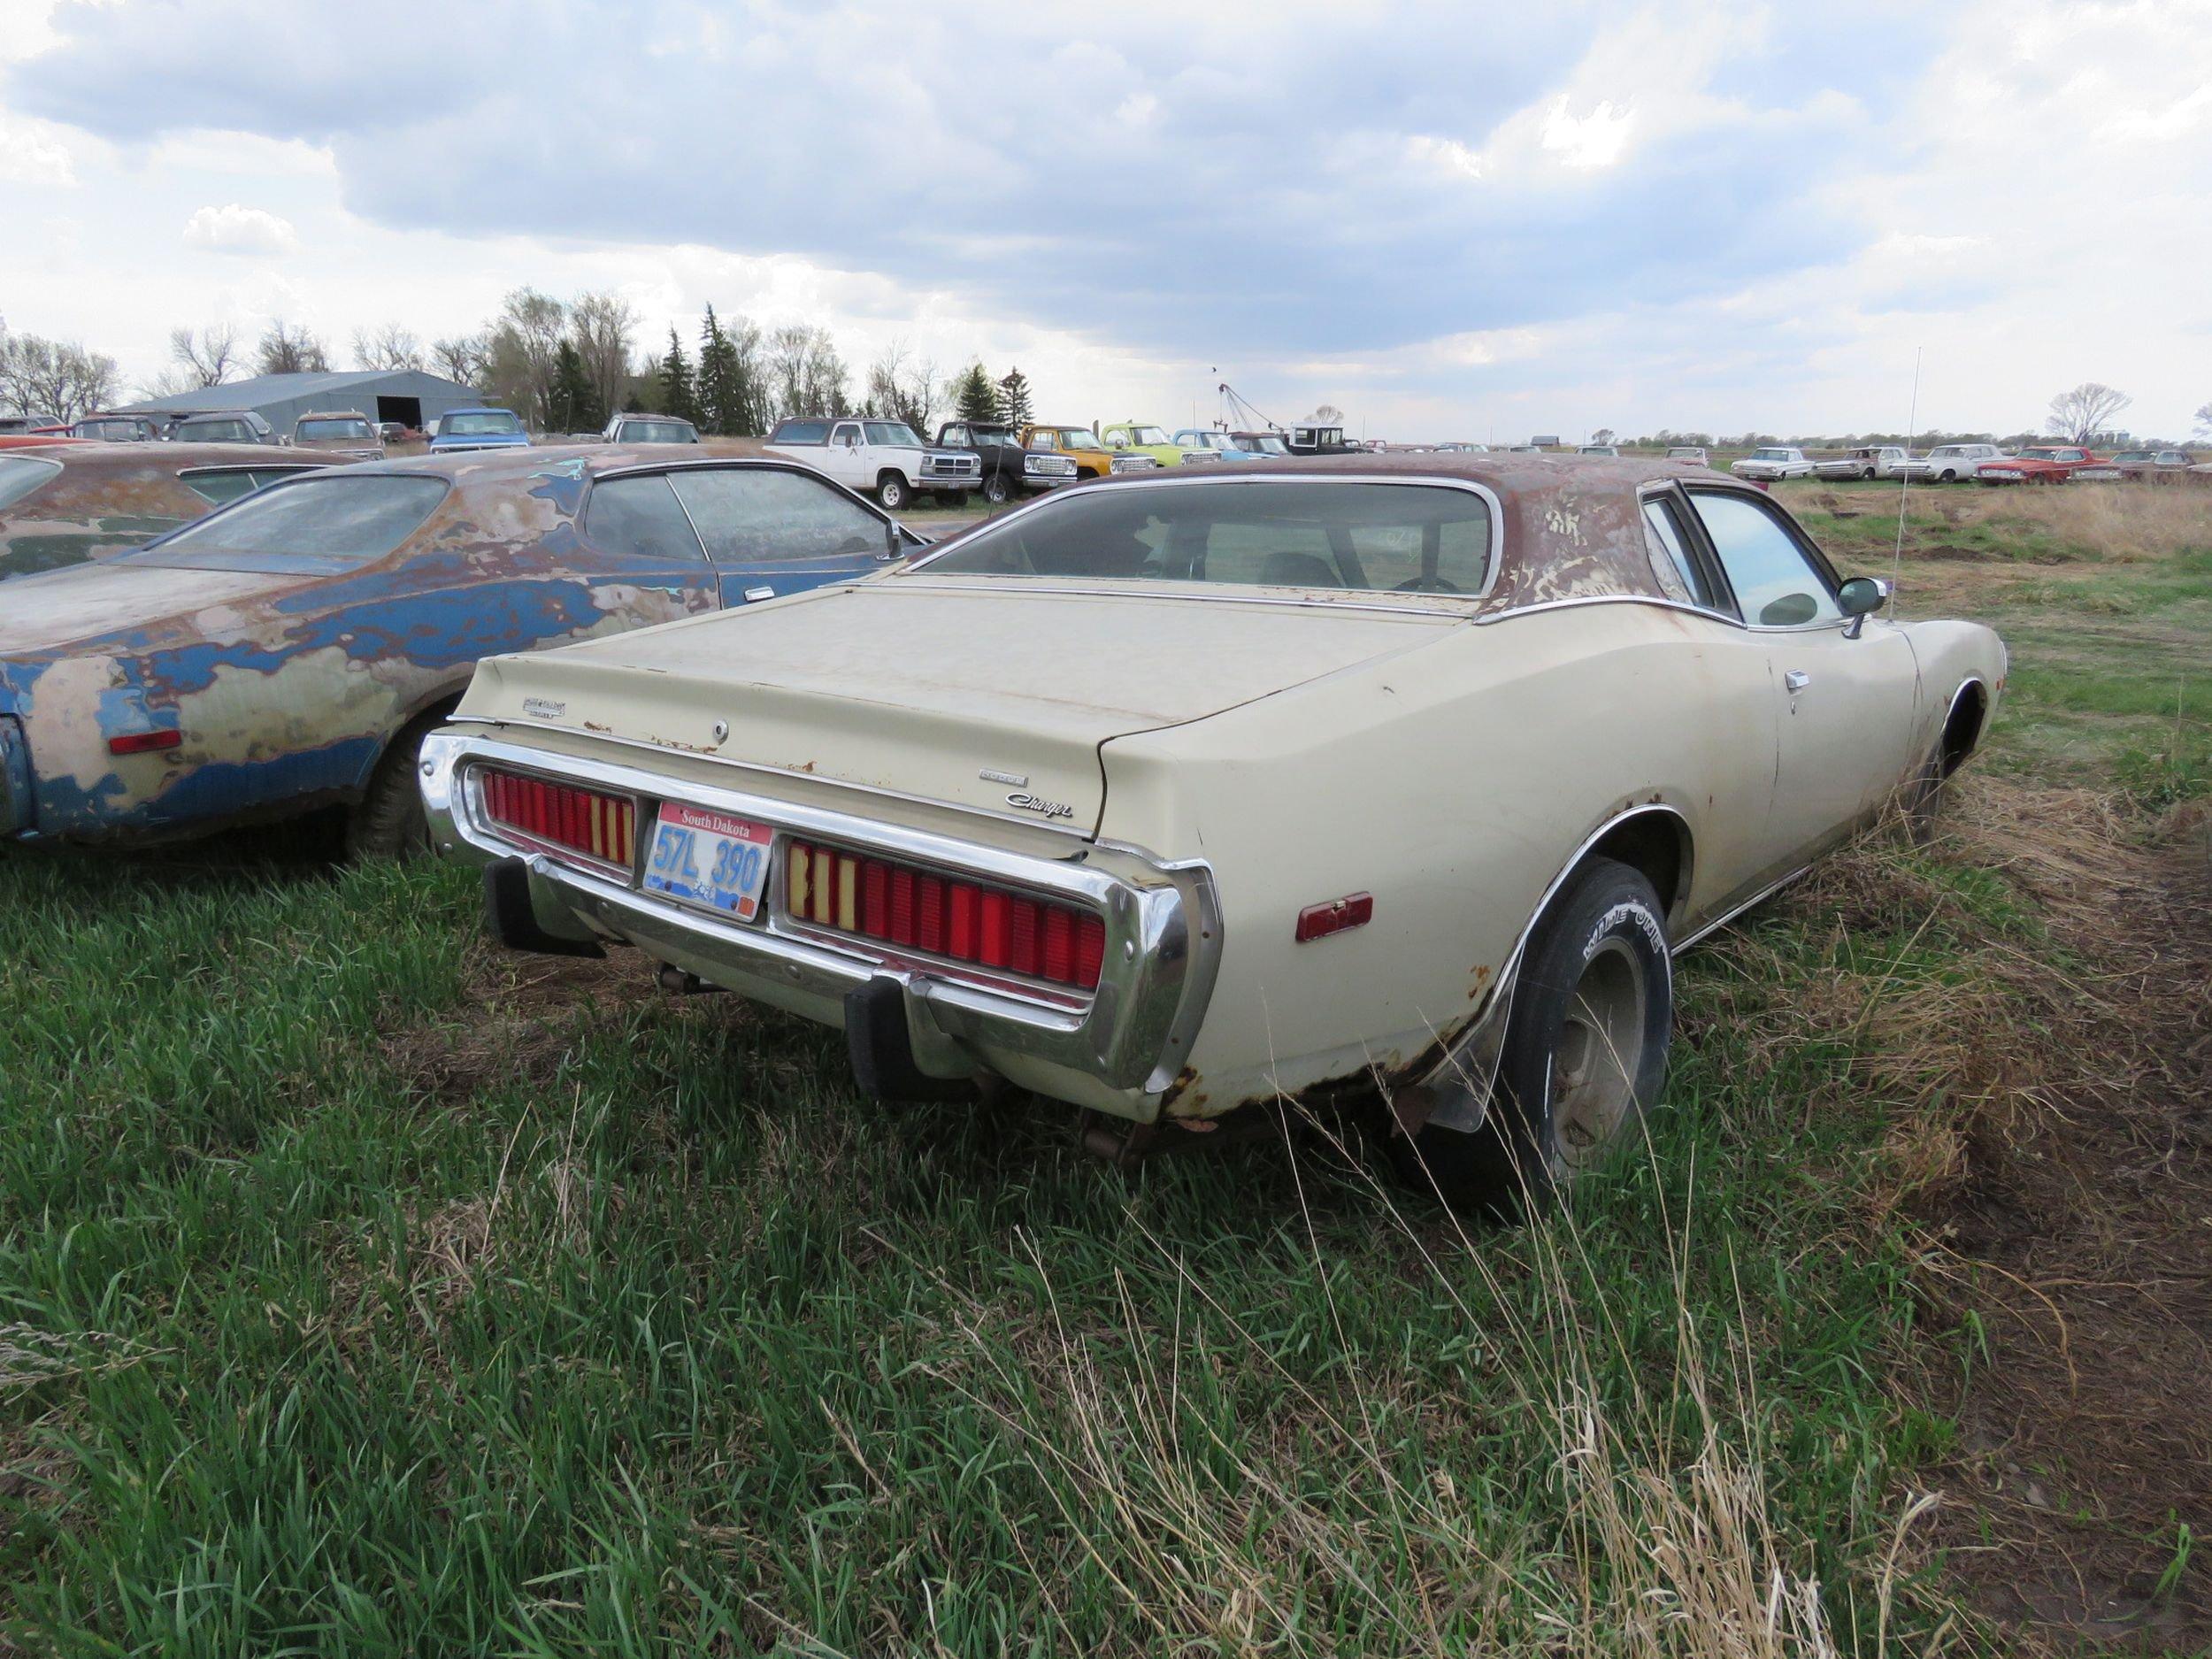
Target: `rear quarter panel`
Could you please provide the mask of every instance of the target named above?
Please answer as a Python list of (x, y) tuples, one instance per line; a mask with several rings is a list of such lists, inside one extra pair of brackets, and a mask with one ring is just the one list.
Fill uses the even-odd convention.
[[(1294, 1094), (1375, 1071), (1401, 1081), (1420, 1075), (1485, 1007), (1543, 894), (1587, 839), (1614, 818), (1642, 805), (1671, 808), (1690, 826), (1694, 856), (1671, 924), (1684, 933), (1731, 898), (1755, 864), (1773, 780), (1776, 707), (1765, 652), (1752, 636), (1655, 604), (1578, 605), (1459, 628), (1417, 651), (1333, 676), (1192, 725), (1113, 741), (1103, 749), (1109, 787), (1102, 833), (1166, 856), (1206, 860), (1215, 871), (1225, 921), (1220, 972), (1174, 1114), (1210, 1116), (1279, 1091)], [(1372, 924), (1302, 945), (1294, 940), (1300, 909), (1363, 891), (1375, 897)]]

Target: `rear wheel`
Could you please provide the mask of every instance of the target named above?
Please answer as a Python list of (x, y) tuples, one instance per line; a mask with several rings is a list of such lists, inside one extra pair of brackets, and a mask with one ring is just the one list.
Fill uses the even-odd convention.
[(447, 710), (442, 710), (417, 719), (393, 739), (378, 762), (362, 801), (347, 818), (344, 849), (349, 859), (403, 858), (430, 851), (427, 825), (417, 772), (424, 737), (447, 718)]
[(1610, 859), (1594, 859), (1572, 879), (1533, 933), (1519, 974), (1489, 1112), (1473, 1133), (1426, 1125), (1410, 1141), (1397, 1135), (1391, 1143), (1401, 1173), (1416, 1186), (1430, 1187), (1453, 1207), (1508, 1216), (1545, 1203), (1555, 1190), (1602, 1166), (1639, 1136), (1643, 1117), (1663, 1081), (1671, 1028), (1671, 968), (1663, 908), (1649, 881), (1638, 871)]

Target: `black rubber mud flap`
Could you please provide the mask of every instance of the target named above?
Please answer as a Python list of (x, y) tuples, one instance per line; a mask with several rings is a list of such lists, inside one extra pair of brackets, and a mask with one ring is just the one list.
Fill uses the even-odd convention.
[(605, 953), (595, 941), (573, 940), (546, 933), (537, 923), (531, 902), (526, 864), (517, 857), (494, 861), (483, 870), (487, 926), (495, 938), (509, 949), (544, 955), (601, 958)]
[(975, 1086), (966, 1079), (933, 1078), (920, 1071), (914, 1058), (906, 1016), (903, 990), (898, 980), (882, 976), (849, 992), (844, 1000), (844, 1020), (850, 1064), (856, 1085), (864, 1095), (887, 1102), (935, 1102), (970, 1100), (976, 1096)]

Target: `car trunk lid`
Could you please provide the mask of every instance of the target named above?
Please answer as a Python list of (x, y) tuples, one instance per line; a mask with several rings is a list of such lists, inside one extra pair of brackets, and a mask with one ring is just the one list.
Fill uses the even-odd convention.
[(461, 717), (543, 724), (942, 803), (1094, 832), (1104, 802), (1100, 747), (1111, 738), (1195, 720), (1427, 640), (1457, 616), (1141, 593), (1041, 592), (992, 580), (895, 578), (824, 589), (739, 611), (484, 664), (460, 710)]

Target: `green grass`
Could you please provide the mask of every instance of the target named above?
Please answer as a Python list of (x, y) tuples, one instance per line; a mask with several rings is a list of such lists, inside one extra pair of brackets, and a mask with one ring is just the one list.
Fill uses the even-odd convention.
[[(1705, 1654), (1782, 1572), (1850, 1652), (1921, 1648), (1947, 1608), (1916, 1578), (1884, 1610), (1894, 1527), (1954, 1432), (1900, 1380), (1921, 1340), (1892, 1141), (1919, 1094), (1864, 1065), (1871, 1013), (1930, 983), (1971, 978), (1974, 929), (2043, 947), (2003, 872), (1893, 848), (1885, 868), (1936, 898), (1839, 926), (1817, 897), (1776, 905), (1732, 947), (1687, 960), (1674, 1067), (1648, 1156), (1548, 1227), (1467, 1232), (1382, 1185), (1376, 1159), (1316, 1128), (1153, 1165), (1133, 1184), (1073, 1152), (1061, 1116), (1033, 1105), (886, 1110), (853, 1097), (833, 1035), (719, 998), (664, 999), (634, 972), (541, 985), (547, 964), (484, 951), (470, 882), (442, 867), (334, 871), (212, 846), (187, 859), (0, 858), (0, 1633), (55, 1653), (324, 1653), (1367, 1654), (1553, 1650)], [(2020, 642), (2001, 759), (2032, 772), (2048, 757), (2015, 728), (2072, 721), (2084, 768), (2125, 782), (2138, 728), (2165, 718), (2162, 645), (2097, 653), (2095, 667)], [(1812, 1023), (1787, 1017), (1807, 990), (1844, 985), (1866, 1003)], [(2140, 613), (2162, 627), (2200, 599), (2145, 578)], [(1770, 1652), (1815, 1652), (1800, 1604)], [(2200, 680), (2184, 688), (2183, 728), (2205, 718)]]

